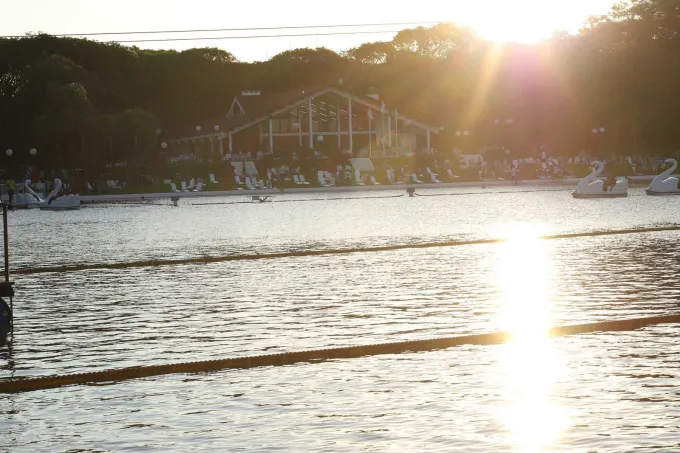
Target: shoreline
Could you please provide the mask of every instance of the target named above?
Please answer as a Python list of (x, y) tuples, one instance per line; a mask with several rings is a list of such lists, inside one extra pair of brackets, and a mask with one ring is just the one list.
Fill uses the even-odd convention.
[[(540, 187), (553, 186), (576, 185), (582, 178), (566, 178), (559, 182), (548, 179), (525, 180), (519, 185), (513, 184), (511, 180), (495, 180), (464, 182), (441, 183), (404, 184), (327, 187), (299, 187), (287, 188), (282, 192), (277, 189), (267, 189), (251, 190), (241, 189), (218, 191), (184, 192), (174, 193), (170, 192), (158, 193), (86, 195), (81, 195), (81, 202), (86, 204), (93, 203), (104, 203), (114, 201), (140, 201), (166, 199), (173, 197), (184, 198), (197, 198), (264, 195), (265, 196), (306, 193), (364, 192), (415, 189), (464, 188), (509, 187), (536, 186)], [(645, 176), (631, 176), (630, 181), (651, 181), (655, 176)]]
[(254, 190), (240, 189), (221, 191), (182, 192), (177, 193), (167, 192), (163, 193), (131, 194), (81, 195), (81, 203), (102, 203), (114, 201), (141, 201), (163, 199), (170, 199), (171, 197), (188, 198), (220, 197), (262, 195), (266, 196), (307, 193), (371, 192), (380, 191), (415, 189), (462, 188), (479, 187), (510, 187), (533, 186), (553, 186), (570, 184), (573, 180), (575, 184), (579, 179), (570, 178), (558, 183), (551, 180), (531, 180), (525, 181), (520, 185), (515, 185), (509, 180), (499, 180), (447, 183), (374, 185), (354, 186), (312, 187), (298, 187), (286, 188), (283, 192), (277, 189), (264, 189)]
[[(445, 188), (473, 188), (496, 187), (537, 187), (575, 185), (579, 182), (581, 178), (566, 178), (559, 182), (548, 179), (536, 179), (522, 181), (520, 185), (513, 184), (511, 180), (494, 180), (463, 182), (439, 183), (375, 185), (328, 187), (297, 187), (287, 188), (282, 192), (277, 189), (265, 189), (253, 190), (239, 189), (218, 191), (184, 192), (174, 193), (170, 192), (152, 193), (115, 194), (91, 195), (80, 195), (81, 203), (86, 204), (103, 203), (119, 201), (141, 201), (177, 198), (199, 198), (245, 196), (256, 196), (260, 195), (267, 196), (304, 193), (370, 192), (379, 191), (418, 189), (427, 190)], [(656, 176), (630, 176), (631, 181), (643, 182), (650, 181)]]

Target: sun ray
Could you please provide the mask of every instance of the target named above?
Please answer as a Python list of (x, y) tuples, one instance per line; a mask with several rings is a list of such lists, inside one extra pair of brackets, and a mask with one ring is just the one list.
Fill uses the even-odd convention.
[(498, 76), (498, 70), (505, 46), (501, 44), (494, 44), (489, 47), (484, 56), (481, 66), (480, 78), (476, 81), (465, 111), (459, 116), (458, 123), (459, 128), (467, 129), (477, 121), (483, 114), (488, 102), (488, 98), (494, 84)]

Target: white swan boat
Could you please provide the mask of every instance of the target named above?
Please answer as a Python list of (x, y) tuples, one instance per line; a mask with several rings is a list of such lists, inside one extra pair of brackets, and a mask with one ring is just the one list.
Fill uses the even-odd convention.
[(664, 161), (664, 164), (671, 166), (668, 169), (654, 178), (646, 190), (647, 195), (657, 196), (676, 195), (680, 195), (680, 189), (678, 185), (680, 181), (677, 177), (673, 177), (669, 176), (677, 169), (678, 164), (675, 159), (669, 158)]
[(576, 189), (572, 194), (574, 198), (612, 198), (627, 197), (628, 183), (627, 178), (617, 178), (615, 185), (612, 187), (605, 187), (604, 183), (601, 179), (597, 179), (604, 169), (604, 165), (601, 161), (596, 161), (591, 164), (594, 169), (591, 174), (585, 177), (577, 184)]
[(59, 197), (57, 196), (62, 187), (62, 181), (58, 178), (54, 179), (55, 186), (52, 192), (44, 199), (37, 195), (30, 187), (31, 180), (27, 180), (24, 185), (24, 192), (15, 194), (11, 205), (15, 208), (50, 210), (54, 211), (59, 210), (71, 210), (80, 209), (80, 196), (71, 194)]

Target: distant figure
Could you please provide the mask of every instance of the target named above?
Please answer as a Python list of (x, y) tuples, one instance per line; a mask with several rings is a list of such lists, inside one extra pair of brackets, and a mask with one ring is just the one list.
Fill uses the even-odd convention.
[(513, 166), (511, 170), (511, 174), (513, 185), (519, 184), (518, 183), (518, 177), (517, 173), (518, 171), (517, 167)]
[(11, 206), (13, 198), (13, 197), (16, 190), (16, 184), (13, 178), (9, 177), (6, 181), (7, 190), (9, 199), (9, 203)]
[(616, 184), (616, 180), (615, 176), (611, 175), (606, 178), (604, 185), (603, 183), (603, 191), (611, 191)]

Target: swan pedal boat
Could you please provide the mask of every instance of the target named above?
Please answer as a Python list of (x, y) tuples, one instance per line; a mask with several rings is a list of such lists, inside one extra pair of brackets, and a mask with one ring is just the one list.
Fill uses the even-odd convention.
[(604, 181), (597, 179), (598, 175), (604, 170), (604, 165), (601, 161), (596, 161), (591, 164), (594, 169), (591, 174), (583, 178), (578, 184), (575, 191), (571, 194), (574, 198), (583, 199), (608, 198), (623, 198), (628, 196), (628, 182), (627, 178), (618, 178), (615, 185), (608, 190), (604, 190)]
[(14, 195), (12, 206), (17, 209), (33, 209), (38, 208), (41, 210), (55, 211), (68, 210), (75, 210), (80, 209), (80, 196), (72, 194), (54, 198), (50, 204), (48, 200), (53, 197), (56, 197), (62, 186), (60, 179), (55, 179), (55, 189), (44, 199), (40, 198), (30, 187), (31, 180), (26, 181), (24, 188), (24, 193), (18, 193)]
[(664, 165), (671, 165), (668, 169), (654, 178), (646, 190), (647, 195), (654, 196), (659, 196), (680, 195), (679, 180), (677, 177), (673, 177), (669, 176), (677, 169), (678, 164), (675, 159), (669, 158), (664, 161)]

